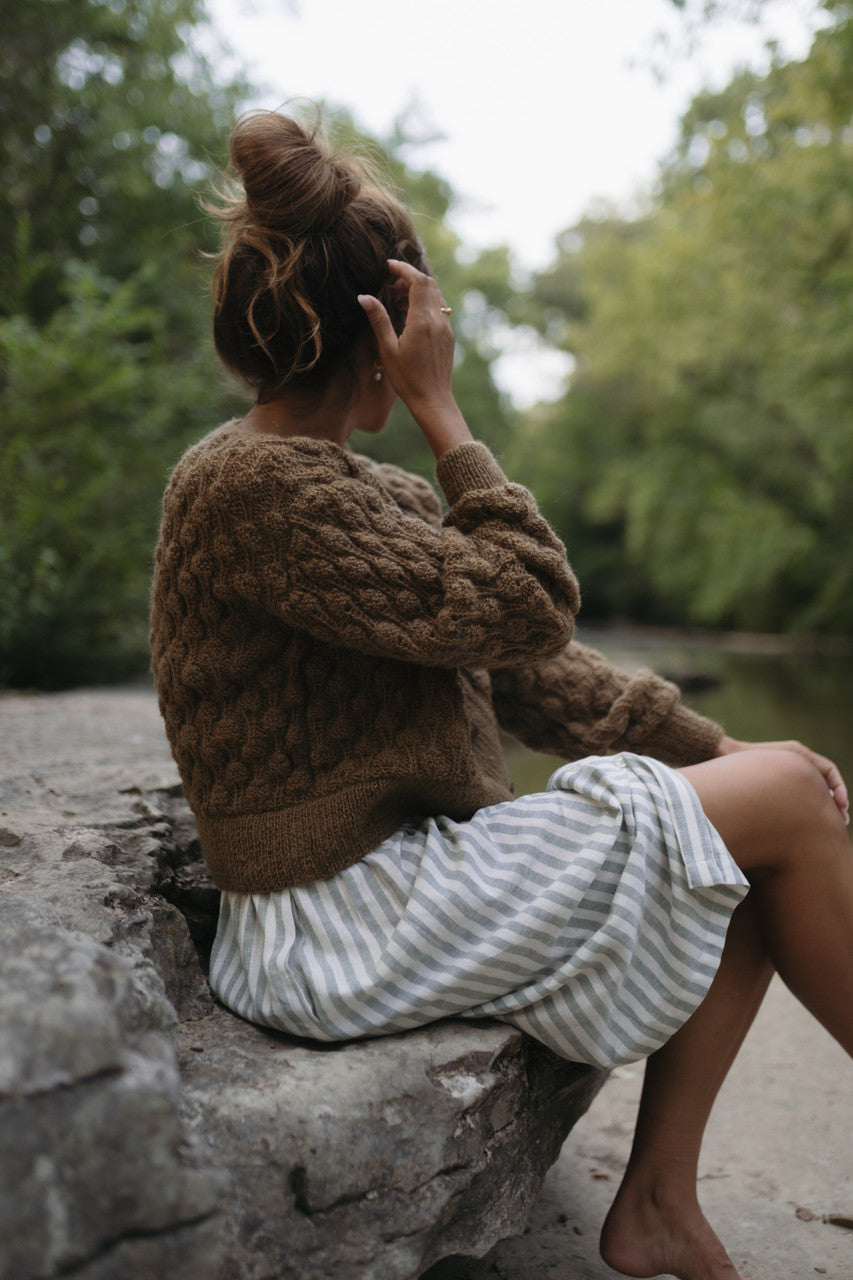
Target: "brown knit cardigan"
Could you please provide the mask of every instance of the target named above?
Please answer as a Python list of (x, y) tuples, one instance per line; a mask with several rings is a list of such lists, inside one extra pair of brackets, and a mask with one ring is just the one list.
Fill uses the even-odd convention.
[(498, 736), (498, 723), (529, 745), (568, 758), (623, 748), (638, 749), (673, 764), (693, 763), (712, 756), (722, 730), (681, 706), (677, 688), (647, 672), (631, 679), (570, 638), (580, 596), (565, 553), (525, 489), (509, 483), (485, 446), (472, 442), (455, 447), (440, 459), (436, 474), (449, 506), (443, 520), (437, 495), (426, 482), (391, 466), (376, 464), (327, 441), (261, 434), (239, 423), (228, 423), (192, 447), (178, 464), (167, 489), (152, 592), (152, 667), (166, 728), (212, 875), (222, 889), (261, 893), (329, 876), (358, 860), (414, 815), (441, 814), (464, 820), (481, 807), (511, 798)]

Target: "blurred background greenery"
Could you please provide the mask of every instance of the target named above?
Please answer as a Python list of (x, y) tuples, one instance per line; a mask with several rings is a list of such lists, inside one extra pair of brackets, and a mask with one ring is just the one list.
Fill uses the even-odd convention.
[[(492, 444), (511, 476), (529, 485), (566, 541), (585, 590), (584, 618), (849, 638), (853, 625), (853, 13), (842, 0), (814, 0), (828, 19), (801, 62), (773, 62), (766, 75), (740, 73), (722, 92), (697, 97), (683, 118), (679, 145), (640, 215), (588, 217), (559, 236), (552, 264), (519, 289), (508, 250), (499, 246), (472, 256), (447, 224), (455, 193), (441, 175), (411, 163), (417, 151), (403, 118), (389, 137), (364, 139), (354, 120), (339, 112), (330, 123), (337, 132), (381, 152), (419, 227), (453, 309), (458, 338), (457, 392), (475, 434)], [(247, 403), (217, 368), (208, 335), (207, 272), (200, 252), (212, 247), (212, 229), (197, 203), (223, 160), (228, 128), (251, 86), (221, 74), (200, 0), (0, 0), (0, 633), (0, 685), (50, 688), (125, 677), (145, 670), (148, 583), (162, 490), (168, 471), (187, 444)], [(498, 390), (492, 375), (498, 332), (526, 325), (573, 360), (573, 374), (562, 398), (521, 413)], [(375, 455), (431, 475), (432, 461), (413, 422), (400, 409), (391, 428), (369, 446)], [(725, 3), (700, 5), (710, 22)]]

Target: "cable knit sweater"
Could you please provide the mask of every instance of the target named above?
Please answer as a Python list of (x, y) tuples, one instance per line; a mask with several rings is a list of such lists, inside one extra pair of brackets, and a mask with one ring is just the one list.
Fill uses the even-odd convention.
[(681, 706), (676, 687), (648, 673), (631, 679), (571, 639), (579, 592), (562, 547), (525, 489), (509, 483), (485, 446), (471, 441), (442, 456), (436, 474), (449, 506), (443, 519), (437, 494), (426, 482), (394, 467), (374, 463), (327, 441), (261, 434), (239, 423), (228, 423), (192, 447), (178, 464), (167, 489), (152, 592), (152, 666), (166, 728), (213, 878), (222, 889), (261, 893), (332, 875), (362, 857), (413, 815), (444, 814), (460, 820), (511, 795), (502, 760), (497, 722), (529, 745), (569, 758), (625, 747), (640, 750), (677, 765), (712, 756), (722, 730)]

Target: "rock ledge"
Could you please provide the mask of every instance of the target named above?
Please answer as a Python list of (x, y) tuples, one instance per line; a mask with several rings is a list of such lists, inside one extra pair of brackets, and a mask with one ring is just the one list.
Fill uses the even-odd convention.
[(483, 1255), (498, 1239), (521, 1232), (544, 1175), (576, 1119), (584, 1112), (607, 1074), (566, 1063), (518, 1031), (494, 1022), (449, 1021), (387, 1038), (323, 1047), (258, 1028), (232, 1015), (212, 999), (204, 975), (219, 901), (200, 861), (197, 841), (148, 688), (0, 697), (0, 1280), (161, 1280), (162, 1275), (223, 1280), (411, 1280), (448, 1254)]

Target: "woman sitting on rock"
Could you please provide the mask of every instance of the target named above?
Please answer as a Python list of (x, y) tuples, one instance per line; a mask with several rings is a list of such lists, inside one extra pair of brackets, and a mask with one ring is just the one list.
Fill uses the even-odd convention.
[[(683, 1280), (734, 1280), (735, 1270), (700, 1210), (695, 1189), (699, 1148), (710, 1107), (775, 969), (816, 1018), (853, 1054), (853, 864), (845, 828), (848, 794), (834, 764), (797, 743), (745, 744), (680, 705), (677, 688), (647, 673), (631, 678), (571, 639), (579, 592), (563, 548), (525, 489), (508, 481), (485, 446), (473, 440), (451, 390), (454, 339), (447, 306), (405, 212), (357, 159), (330, 153), (316, 134), (278, 113), (259, 113), (237, 123), (230, 148), (243, 187), (220, 210), (225, 232), (215, 280), (215, 341), (221, 358), (256, 394), (248, 414), (213, 431), (184, 455), (168, 484), (153, 594), (153, 667), (167, 730), (222, 904), (211, 969), (212, 988), (227, 1006), (256, 1023), (324, 1041), (399, 1032), (449, 1015), (511, 1022), (568, 1059), (606, 1066), (649, 1057), (631, 1162), (604, 1227), (601, 1250), (609, 1265), (629, 1276), (675, 1275)], [(352, 432), (379, 433), (399, 395), (434, 451), (445, 508), (429, 483), (349, 450)], [(531, 746), (566, 758), (543, 793), (513, 799), (502, 761), (499, 726)]]

